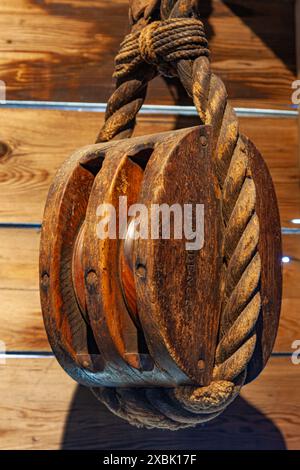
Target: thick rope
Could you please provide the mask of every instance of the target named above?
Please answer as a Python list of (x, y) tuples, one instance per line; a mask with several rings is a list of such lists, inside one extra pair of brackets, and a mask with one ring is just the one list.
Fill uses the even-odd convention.
[(126, 36), (116, 57), (114, 77), (118, 79), (127, 77), (129, 74), (133, 73), (144, 63), (149, 63), (158, 67), (162, 64), (162, 73), (171, 76), (176, 75), (176, 69), (172, 71), (172, 67), (165, 67), (174, 62), (185, 59), (192, 60), (204, 55), (209, 57), (208, 43), (204, 32), (204, 28), (202, 22), (195, 18), (171, 18), (164, 21), (154, 21), (146, 26), (140, 31), (133, 32)]
[[(144, 102), (147, 91), (148, 82), (152, 80), (157, 73), (156, 67), (148, 64), (143, 64), (133, 73), (129, 73), (124, 77), (118, 79), (116, 89), (108, 101), (104, 124), (97, 138), (96, 142), (105, 142), (115, 139), (117, 140), (130, 137), (132, 135), (136, 122), (136, 116)], [(130, 16), (133, 24), (132, 33), (140, 31), (149, 23), (158, 2), (150, 1), (144, 2), (144, 8), (140, 9), (140, 2), (137, 3), (133, 1), (130, 10)]]
[[(221, 193), (223, 228), (223, 267), (221, 287), (222, 308), (219, 338), (216, 350), (212, 382), (206, 387), (185, 386), (172, 389), (145, 388), (141, 389), (107, 388), (93, 389), (94, 394), (114, 413), (135, 425), (175, 430), (205, 422), (219, 415), (237, 396), (246, 379), (248, 365), (253, 355), (256, 344), (256, 326), (261, 307), (260, 288), (261, 261), (258, 250), (259, 232), (259, 221), (255, 211), (256, 193), (249, 166), (247, 145), (239, 133), (237, 117), (227, 101), (227, 94), (223, 82), (211, 72), (206, 41), (202, 23), (196, 18), (190, 16), (194, 14), (194, 2), (187, 0), (163, 0), (152, 2), (156, 9), (159, 3), (163, 21), (150, 23), (150, 17), (144, 17), (147, 5), (134, 17), (137, 22), (143, 19), (145, 25), (143, 31), (135, 31), (126, 37), (116, 60), (116, 77), (125, 81), (117, 88), (116, 95), (109, 105), (107, 119), (100, 135), (119, 138), (128, 121), (133, 122), (140, 106), (135, 101), (135, 93), (141, 85), (132, 86), (133, 74), (137, 75), (148, 64), (152, 71), (159, 66), (160, 71), (176, 72), (188, 92), (192, 96), (202, 124), (213, 126), (213, 159)], [(131, 114), (122, 118), (125, 106), (129, 106)], [(123, 99), (115, 97), (125, 90)], [(133, 127), (128, 131), (125, 136), (131, 135)]]

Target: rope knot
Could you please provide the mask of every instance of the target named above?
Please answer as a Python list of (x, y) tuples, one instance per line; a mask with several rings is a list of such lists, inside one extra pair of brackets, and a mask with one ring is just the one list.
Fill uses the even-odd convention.
[(124, 40), (121, 44), (120, 50), (116, 57), (114, 77), (118, 79), (123, 79), (134, 73), (143, 63), (148, 63), (158, 68), (163, 75), (173, 76), (172, 65), (181, 60), (194, 60), (201, 56), (209, 56), (208, 42), (205, 35), (203, 23), (199, 20), (195, 18), (172, 18), (164, 21), (155, 21), (145, 26), (139, 31), (132, 32), (126, 36)]
[(143, 61), (150, 64), (158, 64), (158, 59), (154, 45), (154, 38), (155, 30), (156, 32), (162, 23), (159, 21), (155, 21), (145, 26), (143, 29), (142, 29), (138, 38), (138, 42), (140, 55)]

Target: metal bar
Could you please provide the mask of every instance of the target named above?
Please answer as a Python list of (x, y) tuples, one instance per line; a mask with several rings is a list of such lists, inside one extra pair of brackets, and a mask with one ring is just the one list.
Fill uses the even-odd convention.
[(281, 231), (283, 235), (300, 235), (300, 228), (290, 228), (282, 227)]
[[(11, 351), (13, 352), (1, 353), (0, 354), (0, 361), (11, 359), (38, 359), (53, 358), (55, 357), (53, 353), (49, 351), (50, 352), (31, 351), (33, 352)], [(293, 352), (273, 352), (272, 354), (271, 352), (271, 357), (291, 357), (292, 353)]]
[[(43, 224), (39, 223), (0, 223), (0, 229), (5, 229), (9, 228), (14, 229), (24, 229), (22, 228), (29, 229), (33, 229), (40, 230)], [(281, 231), (283, 235), (300, 235), (300, 228), (296, 228), (282, 227)]]
[[(0, 229), (27, 229), (40, 230), (43, 224), (39, 223), (1, 223), (0, 221)], [(281, 231), (283, 235), (300, 235), (300, 228), (295, 228), (283, 227), (282, 226)]]
[[(104, 113), (106, 110), (106, 103), (94, 103), (72, 102), (33, 101), (6, 100), (5, 102), (0, 102), (0, 109), (28, 109), (51, 110), (86, 112), (95, 112)], [(153, 114), (160, 115), (198, 116), (195, 106), (164, 105), (150, 105), (142, 105), (140, 113), (149, 115)], [(298, 118), (298, 110), (263, 109), (257, 108), (248, 108), (238, 107), (234, 109), (239, 117), (261, 117), (284, 118)]]
[(41, 223), (15, 223), (11, 222), (13, 223), (0, 223), (0, 230), (1, 228), (8, 229), (33, 229), (40, 230), (41, 228)]
[(255, 108), (235, 108), (235, 110), (237, 114), (237, 116), (242, 117), (259, 117), (280, 118), (298, 118), (298, 111), (296, 110), (265, 109)]
[(51, 351), (9, 351), (5, 352), (1, 352), (0, 355), (0, 362), (1, 360), (12, 359), (27, 359), (48, 358), (53, 358), (54, 356), (53, 352)]

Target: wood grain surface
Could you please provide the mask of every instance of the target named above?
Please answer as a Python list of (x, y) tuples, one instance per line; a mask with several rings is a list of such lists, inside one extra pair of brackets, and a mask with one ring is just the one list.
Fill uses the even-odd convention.
[(58, 365), (55, 359), (46, 358), (31, 360), (8, 359), (6, 365), (0, 365), (0, 386), (1, 406), (0, 425), (0, 449), (103, 449), (109, 450), (120, 449), (196, 449), (300, 449), (299, 431), (300, 421), (299, 389), (300, 385), (299, 365), (293, 365), (290, 358), (272, 358), (261, 376), (253, 383), (244, 387), (241, 396), (216, 420), (201, 426), (176, 432), (156, 430), (145, 430), (137, 429), (111, 414), (91, 393), (88, 389), (77, 386)]
[[(0, 222), (41, 222), (47, 192), (56, 171), (67, 157), (77, 148), (94, 142), (103, 119), (103, 113), (85, 113), (60, 111), (12, 110), (1, 110), (0, 117)], [(297, 158), (297, 119), (240, 118), (240, 129), (255, 143), (264, 157), (273, 177), (278, 198), (282, 225), (287, 227), (291, 218), (300, 217), (300, 199), (299, 172)], [(198, 124), (197, 119), (171, 116), (143, 116), (138, 119), (136, 135), (150, 134)]]
[[(106, 101), (115, 87), (111, 77), (113, 69), (113, 58), (123, 37), (128, 31), (128, 0), (59, 0), (2, 0), (0, 7), (0, 43), (1, 51), (0, 78), (7, 84), (7, 99), (77, 101)], [(223, 1), (219, 0), (202, 0), (200, 9), (211, 48), (213, 69), (224, 80), (230, 96), (235, 105), (254, 107), (290, 107), (291, 84), (296, 75), (294, 28), (294, 0), (250, 0)], [(150, 88), (148, 101), (158, 103), (187, 102), (181, 90), (178, 97), (175, 87), (171, 93), (162, 79), (157, 79)]]

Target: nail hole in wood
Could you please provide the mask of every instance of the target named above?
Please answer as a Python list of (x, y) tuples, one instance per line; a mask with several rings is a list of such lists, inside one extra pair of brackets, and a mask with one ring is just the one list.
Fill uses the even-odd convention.
[(146, 277), (146, 266), (140, 263), (139, 262), (136, 266), (136, 272), (137, 276), (141, 278), (141, 279), (145, 279)]
[(207, 140), (206, 136), (202, 135), (200, 138), (200, 142), (203, 147), (207, 145)]
[(88, 286), (92, 287), (96, 286), (98, 277), (96, 272), (94, 270), (90, 270), (87, 274), (86, 277), (86, 281), (88, 285)]
[(42, 274), (41, 280), (41, 284), (43, 288), (47, 288), (49, 285), (49, 279), (50, 281), (49, 274), (46, 272)]

